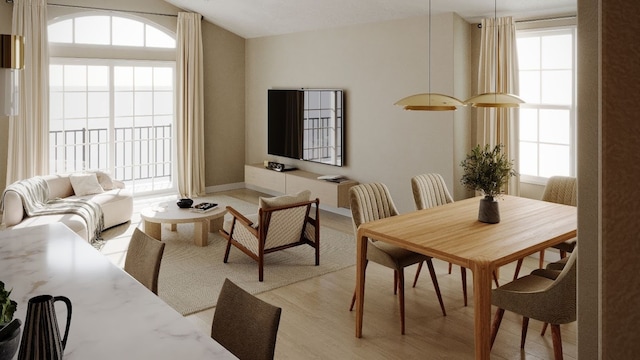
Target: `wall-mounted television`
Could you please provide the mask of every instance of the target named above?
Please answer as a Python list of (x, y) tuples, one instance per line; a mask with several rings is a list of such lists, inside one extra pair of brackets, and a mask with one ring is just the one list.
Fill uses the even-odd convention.
[(340, 89), (268, 89), (268, 154), (301, 160), (310, 161), (337, 166), (344, 166), (344, 126), (345, 122), (344, 109), (344, 91)]

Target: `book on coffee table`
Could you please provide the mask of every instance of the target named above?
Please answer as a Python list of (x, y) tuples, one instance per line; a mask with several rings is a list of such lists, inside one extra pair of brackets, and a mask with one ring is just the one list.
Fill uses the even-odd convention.
[(218, 204), (216, 203), (202, 202), (204, 203), (199, 203), (195, 205), (191, 208), (191, 211), (201, 213), (207, 212), (212, 210), (216, 208)]

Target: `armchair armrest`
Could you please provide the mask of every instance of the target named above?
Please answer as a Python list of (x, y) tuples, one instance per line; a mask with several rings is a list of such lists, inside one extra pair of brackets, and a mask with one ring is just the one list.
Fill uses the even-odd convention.
[(236, 223), (238, 223), (247, 229), (252, 234), (257, 237), (258, 235), (258, 231), (255, 226), (253, 221), (249, 219), (243, 215), (238, 211), (231, 206), (227, 206), (226, 208), (229, 214), (233, 216), (232, 222), (230, 230), (229, 235), (233, 234)]

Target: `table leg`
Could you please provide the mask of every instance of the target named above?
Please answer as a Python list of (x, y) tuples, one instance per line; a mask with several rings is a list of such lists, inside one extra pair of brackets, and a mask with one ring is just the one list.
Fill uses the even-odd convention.
[(209, 222), (209, 232), (214, 233), (223, 228), (224, 218), (225, 217), (218, 217), (220, 218), (211, 219)]
[(492, 278), (492, 270), (488, 263), (481, 262), (473, 264), (474, 298), (475, 328), (475, 359), (490, 359), (491, 315), (491, 300)]
[(195, 245), (203, 247), (208, 245), (209, 222), (210, 221), (199, 221), (194, 223), (194, 241)]
[(152, 222), (145, 220), (143, 225), (144, 229), (144, 232), (148, 235), (158, 240), (161, 240), (161, 224), (159, 223)]
[(357, 262), (356, 267), (357, 271), (356, 276), (356, 337), (361, 339), (362, 335), (363, 315), (365, 280), (366, 258), (368, 242), (368, 238), (362, 235), (359, 229), (357, 236)]

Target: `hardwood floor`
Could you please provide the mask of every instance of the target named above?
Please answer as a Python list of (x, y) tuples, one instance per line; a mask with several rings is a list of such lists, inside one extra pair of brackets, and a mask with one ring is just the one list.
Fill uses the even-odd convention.
[[(276, 359), (472, 359), (474, 355), (473, 336), (472, 278), (468, 277), (469, 306), (463, 307), (460, 271), (455, 265), (452, 274), (448, 274), (448, 264), (434, 259), (435, 266), (447, 313), (446, 317), (442, 316), (430, 277), (422, 273), (416, 289), (410, 286), (415, 274), (415, 266), (406, 269), (406, 334), (401, 336), (398, 299), (393, 293), (393, 274), (391, 270), (375, 264), (370, 264), (367, 269), (363, 336), (360, 340), (355, 337), (355, 311), (349, 312), (349, 306), (355, 284), (355, 266), (259, 294), (258, 298), (283, 308), (276, 348)], [(521, 318), (515, 314), (506, 312), (492, 352), (492, 359), (553, 359), (553, 350), (550, 330), (544, 337), (540, 336), (541, 323), (531, 319), (525, 349), (521, 351), (520, 346)], [(321, 215), (321, 225), (353, 234), (353, 226), (349, 217), (323, 211)], [(561, 326), (565, 359), (576, 359), (576, 323)], [(209, 335), (214, 309), (188, 316), (205, 334)], [(257, 204), (260, 193), (250, 190), (233, 190), (223, 194)], [(504, 284), (512, 279), (515, 263), (501, 268), (499, 281)], [(538, 266), (538, 258), (526, 258), (520, 274), (526, 274)], [(547, 255), (547, 260), (555, 261), (559, 256), (555, 252)]]

